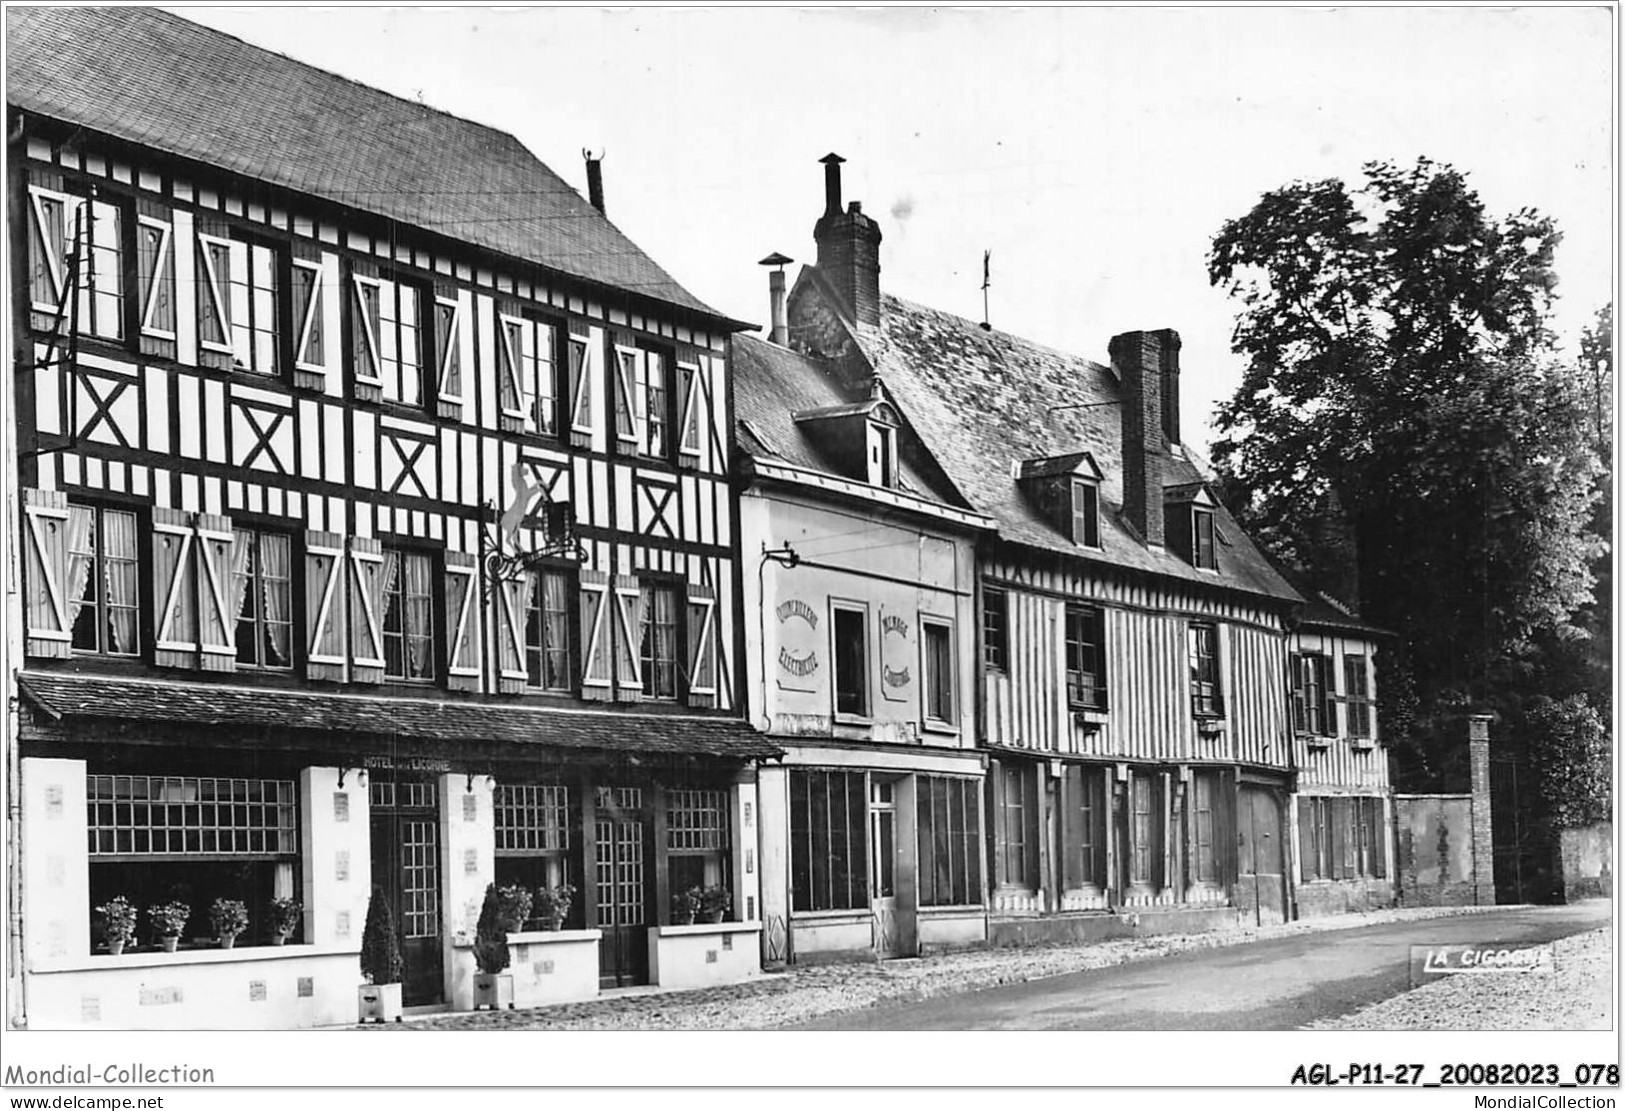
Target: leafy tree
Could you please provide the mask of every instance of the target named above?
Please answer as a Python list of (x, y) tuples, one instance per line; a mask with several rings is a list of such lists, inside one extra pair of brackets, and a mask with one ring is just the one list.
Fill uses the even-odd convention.
[(1609, 820), (1611, 801), (1611, 747), (1603, 719), (1581, 694), (1560, 701), (1538, 696), (1528, 709), (1531, 765), (1537, 774), (1538, 793), (1547, 818), (1555, 828), (1571, 828)]
[(381, 887), (375, 885), (370, 898), (364, 927), (360, 960), (361, 968), (366, 981), (371, 984), (389, 984), (401, 982), (403, 966), (391, 904)]
[(1389, 740), (1416, 746), (1400, 758), (1418, 786), (1435, 783), (1444, 768), (1443, 722), (1469, 706), (1493, 708), (1529, 693), (1543, 640), (1582, 635), (1575, 614), (1591, 601), (1598, 540), (1588, 528), (1599, 474), (1592, 392), (1575, 367), (1557, 360), (1549, 320), (1556, 281), (1551, 259), (1560, 237), (1552, 221), (1528, 208), (1499, 219), (1488, 212), (1461, 172), (1423, 159), (1410, 168), (1372, 162), (1354, 190), (1337, 180), (1292, 184), (1266, 194), (1248, 214), (1225, 223), (1211, 246), (1209, 277), (1241, 303), (1232, 347), (1249, 360), (1242, 385), (1218, 412), (1214, 459), (1234, 509), (1259, 536), (1302, 567), (1325, 563), (1317, 544), (1329, 504), (1347, 513), (1359, 555), (1358, 588), (1365, 616), (1400, 636), (1388, 662), (1383, 714)]

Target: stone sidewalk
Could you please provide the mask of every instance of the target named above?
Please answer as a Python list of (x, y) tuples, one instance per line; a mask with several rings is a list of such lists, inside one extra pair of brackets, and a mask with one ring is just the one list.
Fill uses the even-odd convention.
[(800, 968), (734, 985), (682, 991), (635, 989), (587, 1002), (511, 1011), (425, 1015), (398, 1025), (365, 1027), (369, 1030), (764, 1030), (884, 1004), (923, 999), (1198, 950), (1247, 944), (1262, 940), (1443, 916), (1509, 909), (1502, 907), (1396, 909), (1326, 917), (1269, 927), (1236, 929), (1204, 934), (1131, 938), (1086, 945), (967, 950), (928, 957), (881, 962), (863, 961)]

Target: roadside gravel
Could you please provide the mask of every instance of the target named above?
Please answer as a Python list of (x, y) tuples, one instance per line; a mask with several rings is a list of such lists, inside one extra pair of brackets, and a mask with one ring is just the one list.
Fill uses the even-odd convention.
[(1198, 950), (1229, 947), (1269, 939), (1509, 908), (1501, 907), (1391, 909), (1305, 920), (1289, 924), (1188, 935), (1131, 938), (1091, 944), (968, 950), (915, 959), (855, 962), (800, 968), (735, 985), (675, 992), (652, 991), (621, 994), (589, 1002), (511, 1011), (428, 1015), (393, 1026), (368, 1026), (369, 1030), (557, 1029), (562, 1030), (764, 1030), (808, 1021), (823, 1016), (1100, 968)]
[(1555, 941), (1555, 971), (1551, 974), (1453, 975), (1340, 1017), (1311, 1024), (1307, 1029), (1409, 1030), (1574, 1030), (1611, 1028), (1613, 987), (1611, 929), (1607, 927)]

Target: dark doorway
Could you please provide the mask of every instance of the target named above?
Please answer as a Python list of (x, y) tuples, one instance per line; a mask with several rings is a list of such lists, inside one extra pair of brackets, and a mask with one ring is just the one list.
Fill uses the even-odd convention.
[(443, 969), (439, 859), (439, 816), (435, 784), (432, 780), (396, 777), (386, 769), (371, 771), (371, 851), (373, 879), (390, 901), (403, 957), (402, 1002), (406, 1007), (437, 1003), (443, 1000)]
[(635, 787), (599, 787), (596, 793), (595, 836), (595, 890), (597, 925), (602, 932), (599, 949), (601, 986), (612, 987), (648, 983), (648, 926), (653, 917), (649, 904), (655, 888), (653, 881), (654, 848), (652, 837), (653, 823), (645, 808), (646, 791)]
[(1259, 926), (1285, 922), (1286, 897), (1285, 856), (1283, 849), (1282, 810), (1279, 796), (1275, 790), (1264, 787), (1242, 785), (1238, 795), (1238, 904)]

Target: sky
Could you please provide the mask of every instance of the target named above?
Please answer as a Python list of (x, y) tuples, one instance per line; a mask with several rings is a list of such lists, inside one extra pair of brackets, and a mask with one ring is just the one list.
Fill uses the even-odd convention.
[(740, 320), (767, 323), (767, 277), (756, 261), (775, 251), (813, 262), (812, 226), (823, 207), (822, 155), (844, 156), (844, 194), (881, 222), (883, 290), (980, 320), (983, 251), (991, 251), (990, 321), (998, 328), (1103, 361), (1110, 336), (1127, 330), (1172, 327), (1181, 332), (1186, 441), (1205, 449), (1212, 410), (1239, 382), (1243, 362), (1229, 348), (1236, 306), (1206, 279), (1206, 250), (1224, 221), (1245, 214), (1264, 192), (1296, 180), (1357, 179), (1366, 161), (1431, 159), (1465, 171), (1493, 216), (1533, 206), (1559, 223), (1557, 330), (1567, 352), (1613, 291), (1613, 10), (1607, 7), (1301, 8), (530, 8), (167, 8), (323, 68), (509, 132), (584, 193), (583, 147), (601, 151), (609, 218), (703, 301)]

